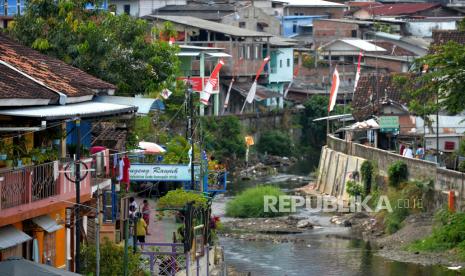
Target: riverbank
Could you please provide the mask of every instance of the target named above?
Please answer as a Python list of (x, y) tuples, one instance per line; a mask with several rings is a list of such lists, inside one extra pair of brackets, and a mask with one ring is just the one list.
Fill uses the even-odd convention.
[[(423, 213), (411, 214), (403, 221), (402, 226), (398, 231), (392, 234), (385, 233), (385, 228), (381, 217), (363, 212), (358, 213), (338, 214), (333, 217), (331, 221), (336, 224), (342, 224), (351, 227), (350, 237), (370, 242), (377, 251), (376, 255), (395, 261), (413, 263), (425, 266), (434, 265), (455, 266), (460, 266), (465, 267), (465, 262), (452, 252), (423, 252), (407, 250), (407, 246), (415, 241), (423, 239), (432, 234), (434, 214), (430, 213)], [(314, 185), (311, 183), (295, 190), (298, 194), (305, 195), (312, 195), (321, 194), (314, 190)], [(339, 238), (347, 238), (346, 234), (345, 236)]]

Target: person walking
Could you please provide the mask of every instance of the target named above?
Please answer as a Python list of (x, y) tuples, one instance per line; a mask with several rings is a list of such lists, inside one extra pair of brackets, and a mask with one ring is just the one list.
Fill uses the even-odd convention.
[(141, 246), (142, 251), (144, 248), (143, 243), (147, 242), (145, 240), (145, 239), (147, 232), (147, 227), (148, 227), (144, 219), (142, 219), (142, 214), (139, 212), (137, 212), (136, 217), (137, 217), (136, 228), (137, 241), (140, 243), (142, 243)]
[[(149, 201), (145, 199), (143, 200), (142, 215), (143, 219), (147, 225), (147, 229), (148, 231), (148, 229), (150, 222), (150, 206), (148, 202)], [(149, 231), (148, 232), (147, 230), (147, 235), (150, 235)]]
[(418, 144), (418, 146), (415, 153), (415, 157), (418, 159), (424, 159), (425, 152), (424, 149), (421, 144)]

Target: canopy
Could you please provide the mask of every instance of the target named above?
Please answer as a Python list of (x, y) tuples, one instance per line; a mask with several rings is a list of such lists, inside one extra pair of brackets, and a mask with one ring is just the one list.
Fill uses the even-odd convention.
[(141, 151), (136, 150), (135, 152), (141, 152), (145, 154), (160, 154), (166, 152), (166, 150), (161, 146), (155, 143), (140, 141), (138, 145), (139, 149), (141, 149)]
[(1, 227), (0, 230), (0, 250), (15, 246), (22, 243), (32, 239), (30, 236), (12, 226), (13, 225), (6, 225), (8, 226)]

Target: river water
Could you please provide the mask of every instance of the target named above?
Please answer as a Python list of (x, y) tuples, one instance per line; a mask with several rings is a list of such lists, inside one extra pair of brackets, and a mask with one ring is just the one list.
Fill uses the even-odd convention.
[[(458, 275), (440, 266), (425, 266), (388, 260), (376, 255), (376, 250), (372, 248), (369, 243), (359, 240), (341, 238), (351, 229), (329, 223), (329, 217), (321, 214), (306, 213), (302, 210), (299, 215), (307, 216), (314, 222), (322, 226), (315, 229), (310, 229), (298, 235), (305, 242), (293, 243), (275, 243), (271, 241), (249, 241), (223, 237), (220, 238), (220, 243), (224, 248), (226, 266), (231, 267), (235, 271), (252, 275), (274, 276), (293, 275), (387, 275)], [(283, 182), (282, 179), (295, 179), (299, 177), (291, 174), (279, 174), (277, 176), (260, 181), (262, 183), (278, 183), (282, 188), (286, 189), (296, 185), (295, 181)], [(234, 181), (228, 188), (230, 196), (246, 188), (258, 184), (253, 182)], [(216, 213), (222, 215), (225, 202), (231, 198), (227, 196), (216, 201), (214, 207)], [(221, 218), (225, 220), (230, 218)]]

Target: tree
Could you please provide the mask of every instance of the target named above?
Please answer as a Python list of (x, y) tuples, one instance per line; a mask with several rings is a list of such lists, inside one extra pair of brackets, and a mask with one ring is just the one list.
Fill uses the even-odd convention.
[[(116, 16), (101, 10), (89, 10), (85, 8), (88, 3), (98, 4), (92, 1), (82, 0), (67, 1), (63, 0), (30, 0), (24, 15), (16, 17), (14, 22), (9, 29), (9, 34), (25, 45), (38, 50), (46, 54), (54, 56), (95, 76), (116, 85), (120, 95), (150, 94), (158, 94), (162, 88), (168, 87), (175, 92), (176, 75), (178, 71), (177, 47), (160, 40), (152, 41), (152, 29), (146, 21), (125, 15)], [(171, 35), (172, 30), (168, 24), (163, 31)]]
[(266, 152), (273, 155), (284, 156), (291, 156), (293, 148), (292, 145), (292, 141), (288, 134), (278, 130), (272, 130), (266, 132), (261, 135), (257, 148), (259, 152), (264, 153)]
[(417, 68), (422, 68), (423, 73), (419, 73), (405, 78), (399, 81), (406, 84), (405, 87), (407, 91), (407, 99), (409, 103), (409, 109), (414, 113), (423, 116), (436, 113), (439, 110), (445, 110), (451, 114), (455, 114), (465, 110), (465, 102), (463, 99), (463, 92), (465, 89), (465, 46), (452, 41), (432, 47), (433, 52), (416, 61)]

